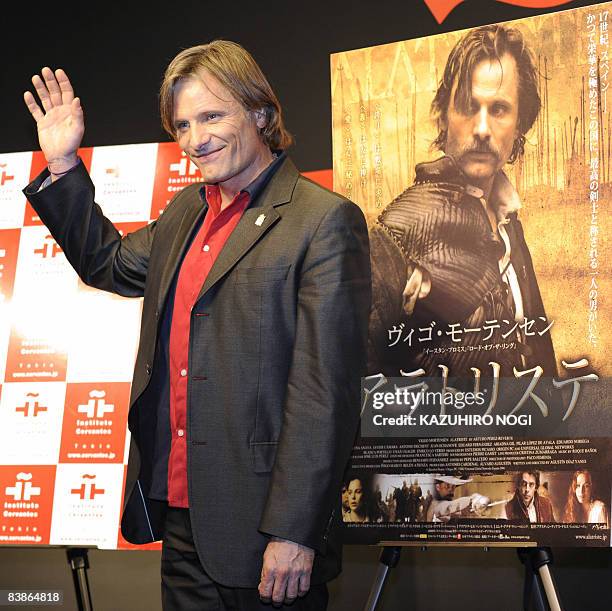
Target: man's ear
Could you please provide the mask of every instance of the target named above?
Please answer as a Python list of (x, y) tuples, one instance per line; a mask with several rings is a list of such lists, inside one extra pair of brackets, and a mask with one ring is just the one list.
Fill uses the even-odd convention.
[[(438, 121), (439, 131), (443, 131), (446, 135), (448, 132), (448, 109), (449, 111), (448, 107), (447, 109), (441, 112), (440, 116)], [(448, 104), (452, 103), (452, 101)]]
[(267, 114), (265, 108), (260, 108), (262, 109), (254, 110), (253, 113), (256, 124), (258, 128), (263, 129), (267, 124)]
[(439, 125), (442, 130), (447, 131), (448, 129), (448, 109), (444, 110), (446, 111), (441, 112), (439, 119)]

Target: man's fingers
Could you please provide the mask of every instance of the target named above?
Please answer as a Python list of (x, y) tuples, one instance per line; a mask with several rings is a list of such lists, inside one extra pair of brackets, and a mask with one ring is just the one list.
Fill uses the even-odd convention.
[(415, 307), (417, 300), (425, 298), (429, 293), (431, 289), (431, 278), (427, 272), (418, 266), (416, 266), (407, 282), (403, 292), (404, 303), (403, 304), (403, 309), (407, 315), (411, 315)]
[(285, 598), (285, 593), (287, 588), (288, 578), (288, 570), (277, 570), (275, 575), (273, 591), (272, 592), (272, 602), (276, 604), (282, 604)]
[(305, 595), (310, 587), (310, 576), (314, 555), (314, 550), (290, 541), (274, 538), (268, 545), (264, 554), (262, 572), (259, 587), (259, 594), (263, 602), (272, 602), (276, 607), (283, 604), (290, 604), (295, 601), (297, 597)]
[(50, 68), (46, 67), (42, 69), (42, 75), (44, 79), (46, 87), (49, 92), (52, 106), (60, 106), (62, 103), (62, 94), (54, 73)]
[(39, 75), (34, 75), (32, 78), (32, 82), (35, 88), (37, 94), (40, 100), (45, 111), (49, 111), (53, 106), (50, 97), (49, 93), (45, 84)]
[(73, 89), (69, 79), (65, 72), (61, 69), (57, 69), (55, 73), (48, 67), (44, 67), (41, 71), (41, 75), (34, 75), (31, 79), (40, 102), (40, 106), (32, 92), (28, 91), (24, 93), (24, 100), (30, 112), (37, 123), (52, 109), (60, 106), (69, 105), (72, 115), (78, 122), (82, 123), (83, 117), (83, 113), (79, 98), (75, 98)]
[(44, 114), (38, 105), (33, 95), (29, 90), (24, 93), (24, 100), (27, 106), (35, 121), (37, 122), (44, 117)]
[(305, 596), (308, 592), (310, 588), (311, 571), (305, 572), (307, 573), (302, 573), (299, 580), (298, 589), (297, 594), (301, 597)]
[(287, 605), (291, 603), (296, 599), (298, 595), (298, 589), (301, 572), (297, 571), (292, 571), (288, 577), (284, 601)]
[(418, 298), (423, 300), (430, 293), (431, 289), (431, 276), (426, 270), (422, 270), (422, 278), (419, 291)]
[(421, 276), (415, 271), (407, 282), (403, 292), (403, 309), (407, 315), (411, 315), (414, 309), (420, 290)]
[(67, 104), (72, 102), (74, 98), (74, 93), (73, 88), (68, 77), (62, 68), (60, 68), (55, 71), (55, 76), (61, 92), (61, 96), (63, 103)]
[(83, 117), (83, 111), (82, 107), (80, 103), (80, 98), (77, 97), (72, 100), (71, 105), (71, 111), (75, 119), (82, 121)]
[(258, 589), (259, 595), (263, 602), (269, 602), (271, 601), (274, 583), (274, 573), (271, 571), (269, 571), (264, 568), (261, 575), (260, 582)]

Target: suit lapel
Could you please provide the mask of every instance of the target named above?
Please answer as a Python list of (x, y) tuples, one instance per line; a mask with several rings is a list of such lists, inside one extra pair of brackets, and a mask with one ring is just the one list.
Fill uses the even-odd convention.
[(281, 217), (274, 207), (290, 203), (299, 174), (291, 160), (287, 158), (279, 168), (261, 193), (243, 214), (238, 224), (228, 239), (216, 260), (198, 296), (196, 302), (234, 267), (239, 260), (251, 249)]
[(163, 305), (172, 280), (177, 272), (180, 263), (189, 245), (189, 239), (193, 232), (197, 223), (203, 216), (208, 206), (203, 202), (199, 195), (199, 191), (196, 191), (194, 197), (190, 198), (187, 209), (182, 218), (172, 243), (168, 256), (167, 263), (164, 267), (160, 284), (158, 303), (158, 310), (161, 311)]

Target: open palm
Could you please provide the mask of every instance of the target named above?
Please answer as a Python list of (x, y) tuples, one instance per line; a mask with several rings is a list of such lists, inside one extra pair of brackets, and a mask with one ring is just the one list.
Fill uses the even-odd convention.
[(84, 132), (83, 112), (80, 103), (79, 98), (75, 98), (72, 86), (65, 72), (59, 69), (54, 72), (49, 68), (43, 68), (41, 72), (42, 76), (36, 75), (31, 79), (39, 98), (42, 110), (31, 91), (24, 92), (24, 100), (37, 125), (39, 143), (50, 169), (54, 173), (62, 173), (76, 164), (76, 153), (82, 139)]

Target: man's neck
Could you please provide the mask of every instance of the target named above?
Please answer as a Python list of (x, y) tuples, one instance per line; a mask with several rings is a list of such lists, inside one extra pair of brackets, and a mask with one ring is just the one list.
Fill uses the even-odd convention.
[(495, 180), (496, 174), (485, 179), (473, 182), (472, 180), (470, 184), (482, 190), (484, 199), (489, 202)]
[(497, 207), (494, 202), (491, 201), (491, 197), (495, 180), (495, 175), (487, 179), (479, 181), (471, 181), (467, 184), (475, 191), (472, 194), (478, 197), (483, 205), (491, 226), (492, 231), (495, 232), (497, 229), (498, 218), (497, 217)]
[(236, 195), (254, 181), (274, 160), (274, 156), (271, 150), (266, 146), (261, 153), (253, 165), (249, 168), (249, 172), (240, 176), (240, 181), (230, 180), (223, 183), (219, 183), (219, 187), (221, 198), (221, 210), (224, 210), (234, 199)]
[(521, 502), (526, 509), (529, 509), (533, 504), (535, 500), (535, 496), (527, 503), (526, 504), (520, 496), (520, 498)]

